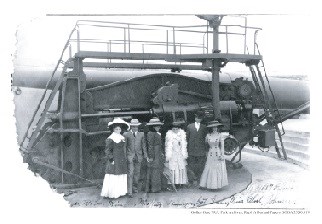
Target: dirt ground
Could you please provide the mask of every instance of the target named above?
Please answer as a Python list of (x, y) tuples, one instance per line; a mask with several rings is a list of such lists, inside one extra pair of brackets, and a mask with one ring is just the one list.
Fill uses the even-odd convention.
[(194, 208), (220, 201), (237, 193), (247, 188), (247, 187), (251, 182), (251, 174), (244, 168), (234, 170), (228, 167), (228, 176), (229, 186), (226, 186), (221, 189), (212, 191), (208, 190), (199, 189), (198, 186), (194, 186), (177, 189), (177, 192), (172, 191), (168, 191), (157, 193), (146, 193), (140, 192), (136, 194), (131, 198), (124, 196), (117, 199), (108, 199), (100, 197), (101, 186), (95, 186), (83, 188), (69, 189), (62, 189), (56, 190), (60, 193), (64, 193), (64, 197), (69, 203), (71, 207), (124, 207), (147, 208), (159, 208), (163, 207), (180, 208)]
[(308, 207), (310, 199), (305, 192), (308, 192), (310, 188), (309, 183), (309, 170), (303, 168), (293, 163), (275, 158), (268, 157), (264, 155), (260, 155), (252, 153), (244, 152), (243, 155), (242, 162), (244, 166), (252, 175), (252, 183), (244, 190), (218, 203), (204, 206), (204, 208), (285, 208), (304, 209)]

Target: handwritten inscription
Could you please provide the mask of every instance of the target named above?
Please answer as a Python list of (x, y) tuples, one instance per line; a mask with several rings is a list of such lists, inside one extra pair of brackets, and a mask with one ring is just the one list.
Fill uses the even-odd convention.
[[(294, 205), (296, 197), (295, 192), (291, 183), (269, 183), (261, 182), (249, 185), (247, 189), (228, 198), (218, 201), (220, 194), (209, 194), (206, 196), (202, 195), (199, 197), (189, 198), (189, 196), (178, 199), (173, 199), (161, 198), (157, 199), (149, 197), (136, 198), (127, 200), (121, 199), (111, 199), (83, 200), (85, 201), (71, 203), (72, 208), (81, 206), (90, 207), (98, 207), (102, 206), (115, 207), (130, 207), (159, 208), (166, 207), (189, 208), (194, 208), (203, 207), (212, 203), (215, 209), (217, 207), (225, 208), (229, 207), (234, 208), (243, 208), (250, 207), (254, 208), (258, 207), (265, 208), (277, 206), (283, 206)], [(223, 214), (219, 210), (218, 214)], [(197, 210), (195, 214), (199, 214)], [(217, 214), (217, 213), (210, 213), (213, 214)]]
[(294, 199), (294, 191), (292, 196), (293, 187), (287, 184), (283, 183), (264, 183), (260, 184), (256, 183), (258, 184), (253, 184), (249, 186), (246, 190), (231, 197), (222, 201), (221, 201), (216, 204), (222, 204), (226, 206), (226, 207), (234, 205), (234, 207), (241, 205), (252, 205), (256, 207), (266, 206), (271, 205), (277, 205), (281, 204), (286, 205), (295, 204)]

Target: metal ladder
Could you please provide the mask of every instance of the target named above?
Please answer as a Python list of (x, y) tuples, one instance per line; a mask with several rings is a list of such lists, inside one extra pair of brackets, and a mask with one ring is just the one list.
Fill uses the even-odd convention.
[[(282, 132), (277, 124), (281, 123), (282, 124), (281, 116), (278, 109), (275, 98), (274, 94), (270, 86), (270, 85), (265, 68), (264, 62), (261, 59), (262, 65), (261, 67), (264, 69), (265, 78), (267, 83), (265, 85), (265, 82), (262, 73), (258, 64), (252, 65), (254, 64), (249, 64), (247, 65), (249, 68), (252, 75), (252, 78), (255, 85), (257, 91), (260, 95), (260, 96), (263, 100), (264, 113), (264, 117), (267, 121), (270, 126), (274, 127), (278, 135), (279, 139), (281, 143), (281, 149), (283, 156), (285, 160), (287, 159), (287, 155), (284, 146), (283, 142), (282, 137), (285, 133), (283, 125), (282, 126)], [(275, 147), (278, 157), (281, 158), (281, 154), (278, 146), (275, 140)], [(270, 100), (269, 95), (270, 92), (270, 94), (273, 100)], [(269, 93), (266, 89), (267, 86), (269, 90)]]
[[(20, 143), (19, 147), (22, 152), (28, 153), (32, 148), (35, 144), (38, 138), (40, 133), (47, 114), (50, 107), (54, 98), (60, 87), (63, 82), (64, 77), (70, 65), (72, 58), (70, 58), (65, 62), (62, 60), (65, 52), (68, 47), (69, 47), (71, 38), (73, 34), (76, 30), (78, 25), (77, 26), (77, 22), (73, 29), (69, 35), (68, 39), (62, 51), (59, 59), (52, 73), (50, 78), (47, 83), (43, 94), (35, 110), (31, 119), (28, 124), (27, 129)], [(59, 78), (54, 87), (47, 100), (45, 102), (45, 97), (54, 76), (58, 69), (59, 65), (63, 65), (63, 69)], [(40, 110), (44, 102), (45, 106), (43, 110), (40, 115), (40, 117), (36, 123), (30, 137), (29, 134), (30, 129), (35, 121), (35, 119)], [(26, 148), (24, 145), (27, 139), (28, 140)]]

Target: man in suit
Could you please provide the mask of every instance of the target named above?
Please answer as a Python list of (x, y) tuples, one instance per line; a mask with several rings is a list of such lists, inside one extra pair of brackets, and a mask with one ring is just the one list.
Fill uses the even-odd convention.
[[(188, 175), (191, 181), (193, 181), (195, 185), (200, 179), (202, 173), (206, 162), (207, 153), (207, 149), (206, 145), (205, 140), (207, 133), (207, 128), (204, 124), (200, 124), (204, 116), (203, 112), (199, 111), (195, 114), (195, 122), (188, 125), (187, 130), (187, 137), (188, 147), (187, 145), (188, 153)], [(191, 171), (193, 172), (191, 175)]]
[(139, 123), (138, 119), (132, 119), (130, 123), (130, 131), (124, 133), (124, 137), (126, 138), (127, 144), (126, 148), (127, 152), (128, 168), (127, 182), (128, 188), (128, 193), (129, 197), (132, 197), (132, 193), (137, 193), (138, 191), (138, 184), (140, 176), (141, 164), (142, 160), (147, 158), (147, 153), (145, 144), (144, 139), (144, 133), (138, 131), (138, 126), (142, 123)]

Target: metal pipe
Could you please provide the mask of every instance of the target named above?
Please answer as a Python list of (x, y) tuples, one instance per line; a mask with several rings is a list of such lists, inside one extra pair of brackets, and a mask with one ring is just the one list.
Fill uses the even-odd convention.
[(149, 114), (153, 114), (153, 112), (151, 111), (130, 111), (128, 112), (121, 112), (105, 113), (89, 114), (82, 114), (81, 116), (82, 118), (99, 117), (111, 117), (125, 115), (140, 115)]
[(310, 101), (307, 102), (301, 105), (297, 108), (288, 113), (280, 118), (280, 122), (283, 122), (295, 115), (299, 114), (306, 110), (310, 108)]
[(54, 170), (62, 172), (64, 174), (66, 174), (74, 176), (79, 178), (83, 180), (85, 180), (91, 183), (92, 183), (96, 184), (94, 182), (88, 179), (84, 178), (81, 176), (70, 172), (55, 166), (44, 162), (40, 160), (38, 159), (40, 158), (35, 157), (32, 159), (32, 163), (33, 162), (40, 165), (47, 167)]

